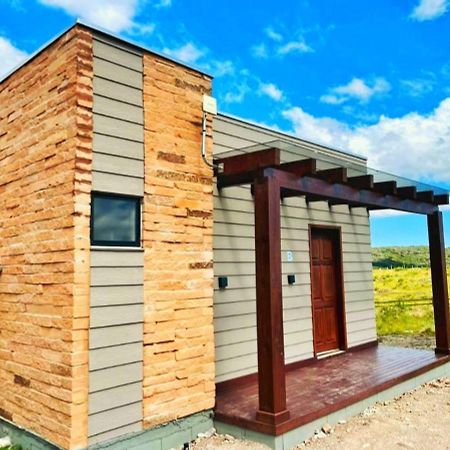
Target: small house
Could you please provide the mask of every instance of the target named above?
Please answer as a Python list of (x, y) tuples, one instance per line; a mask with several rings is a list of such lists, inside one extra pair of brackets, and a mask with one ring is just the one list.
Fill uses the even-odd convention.
[[(311, 435), (325, 423), (335, 423), (361, 411), (371, 403), (394, 396), (435, 377), (450, 373), (450, 323), (441, 206), (448, 203), (448, 192), (368, 168), (364, 159), (214, 111), (210, 75), (78, 21), (0, 81), (0, 435), (7, 434), (25, 449), (168, 449), (183, 445), (214, 426), (219, 431), (266, 443), (273, 448), (287, 450)], [(375, 324), (369, 214), (377, 209), (391, 209), (427, 215), (431, 262), (436, 336), (436, 352), (378, 346)]]

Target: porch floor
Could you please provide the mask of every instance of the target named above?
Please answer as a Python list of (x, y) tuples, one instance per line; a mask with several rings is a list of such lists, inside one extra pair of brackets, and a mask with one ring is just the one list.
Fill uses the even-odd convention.
[(279, 435), (337, 411), (423, 373), (449, 361), (449, 356), (440, 356), (431, 351), (381, 346), (375, 346), (368, 348), (352, 351), (320, 360), (316, 360), (302, 367), (286, 369), (287, 408), (290, 412), (290, 418), (276, 427), (257, 421), (255, 417), (258, 406), (258, 384), (257, 377), (244, 377), (240, 382), (218, 385), (216, 399), (215, 420), (271, 435)]

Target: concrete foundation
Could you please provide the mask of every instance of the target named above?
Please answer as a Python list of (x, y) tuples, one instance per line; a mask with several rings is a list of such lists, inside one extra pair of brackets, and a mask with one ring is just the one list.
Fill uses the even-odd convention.
[[(98, 450), (102, 449), (119, 450), (167, 450), (179, 447), (185, 443), (190, 442), (196, 438), (198, 434), (210, 430), (213, 426), (213, 414), (211, 410), (196, 414), (153, 428), (134, 433), (127, 434), (115, 439), (98, 444), (90, 446), (85, 450)], [(0, 437), (7, 435), (11, 438), (12, 443), (21, 446), (23, 450), (58, 450), (61, 448), (46, 441), (36, 435), (5, 420), (0, 419)]]

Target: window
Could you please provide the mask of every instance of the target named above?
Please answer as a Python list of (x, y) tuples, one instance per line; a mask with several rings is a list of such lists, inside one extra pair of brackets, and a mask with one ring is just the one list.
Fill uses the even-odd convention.
[(140, 246), (140, 198), (118, 195), (92, 193), (91, 218), (91, 245), (116, 246)]

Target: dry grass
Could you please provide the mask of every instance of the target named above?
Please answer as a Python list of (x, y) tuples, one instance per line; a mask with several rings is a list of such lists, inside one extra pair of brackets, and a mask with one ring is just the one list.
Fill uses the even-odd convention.
[(415, 334), (430, 335), (434, 334), (433, 310), (431, 304), (432, 294), (430, 268), (405, 268), (383, 269), (374, 269), (374, 286), (376, 306), (377, 331), (380, 336), (394, 334)]

